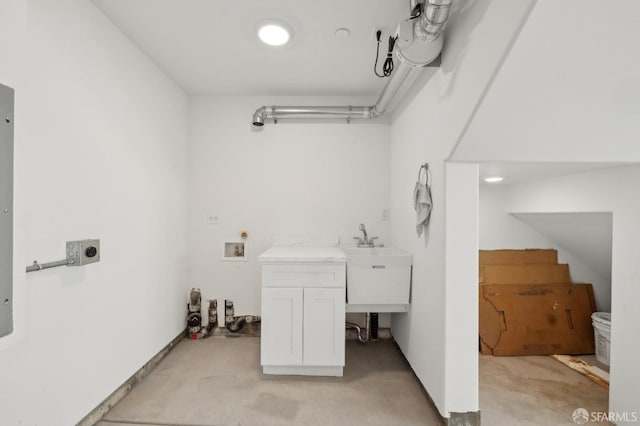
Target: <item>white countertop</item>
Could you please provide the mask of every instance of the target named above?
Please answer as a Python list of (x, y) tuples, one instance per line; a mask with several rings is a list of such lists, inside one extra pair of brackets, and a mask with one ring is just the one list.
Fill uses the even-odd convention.
[(326, 263), (346, 263), (346, 255), (340, 248), (333, 246), (277, 246), (267, 250), (259, 256), (260, 263), (285, 262), (303, 262)]

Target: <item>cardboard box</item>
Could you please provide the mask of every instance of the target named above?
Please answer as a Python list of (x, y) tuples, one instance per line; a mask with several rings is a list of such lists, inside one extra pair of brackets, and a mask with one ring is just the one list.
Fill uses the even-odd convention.
[(591, 284), (577, 284), (560, 283), (549, 285), (545, 284), (487, 285), (479, 286), (479, 328), (481, 353), (488, 355), (540, 355), (563, 354), (589, 354), (594, 352), (594, 336), (591, 321), (591, 315), (595, 310), (595, 303)]
[(526, 249), (524, 250), (480, 250), (479, 255), (479, 264), (482, 265), (507, 264), (557, 264), (557, 251), (552, 249)]
[(569, 272), (569, 268), (567, 264), (510, 264), (506, 265), (480, 265), (479, 270), (479, 283), (483, 285), (492, 284), (544, 284), (567, 283), (571, 282)]

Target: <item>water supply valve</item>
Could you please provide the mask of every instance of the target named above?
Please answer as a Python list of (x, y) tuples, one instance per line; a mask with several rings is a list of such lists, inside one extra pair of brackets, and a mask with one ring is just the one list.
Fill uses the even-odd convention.
[(197, 339), (199, 334), (202, 329), (201, 300), (201, 292), (199, 288), (192, 288), (189, 295), (189, 302), (187, 305), (188, 314), (187, 319), (187, 334), (193, 339)]
[(213, 330), (217, 325), (218, 321), (217, 316), (217, 299), (212, 299), (209, 303), (209, 318), (208, 316), (209, 323), (209, 327), (208, 325), (209, 330)]
[(234, 323), (234, 313), (235, 315), (234, 308), (234, 304), (232, 300), (225, 300), (225, 326), (230, 323)]

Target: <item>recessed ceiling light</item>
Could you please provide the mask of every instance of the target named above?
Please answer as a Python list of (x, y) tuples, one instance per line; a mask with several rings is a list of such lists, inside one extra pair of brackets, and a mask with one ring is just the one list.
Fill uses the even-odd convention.
[(484, 178), (484, 181), (488, 183), (497, 183), (502, 181), (503, 179), (503, 177), (499, 176), (490, 176), (492, 177), (488, 177)]
[(346, 28), (338, 28), (335, 32), (335, 37), (338, 39), (348, 39), (350, 36), (350, 30)]
[(292, 35), (292, 31), (286, 23), (274, 20), (269, 20), (261, 23), (258, 28), (258, 36), (263, 43), (272, 46), (281, 46), (287, 44), (290, 40)]

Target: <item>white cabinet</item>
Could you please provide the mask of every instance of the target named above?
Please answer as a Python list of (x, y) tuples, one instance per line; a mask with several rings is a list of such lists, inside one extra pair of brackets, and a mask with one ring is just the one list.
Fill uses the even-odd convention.
[(271, 259), (265, 260), (261, 255), (262, 269), (262, 301), (261, 362), (264, 374), (285, 374), (342, 376), (344, 364), (345, 332), (345, 291), (346, 273), (344, 260), (339, 258), (334, 262), (312, 262), (307, 255), (302, 262), (294, 262), (290, 255), (286, 261), (278, 262)]
[(303, 334), (303, 365), (330, 366), (344, 366), (345, 336), (345, 289), (333, 288), (304, 288)]
[(339, 367), (340, 374), (344, 365), (345, 319), (345, 290), (338, 288), (262, 288), (262, 299), (261, 363), (265, 369), (265, 373), (273, 372), (268, 366), (302, 366), (315, 368), (293, 369), (279, 369), (272, 374), (311, 374), (315, 372), (330, 375), (331, 369), (314, 367)]
[(263, 288), (262, 293), (261, 354), (261, 365), (301, 365), (303, 358), (302, 346), (303, 342), (302, 338), (303, 295), (302, 289), (292, 288)]

